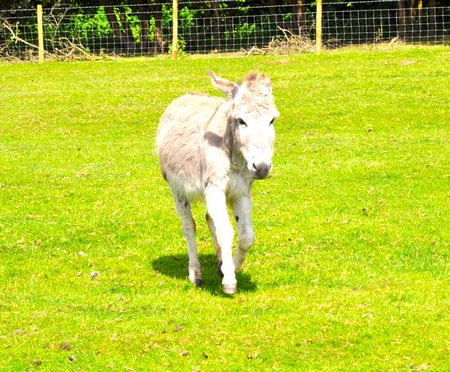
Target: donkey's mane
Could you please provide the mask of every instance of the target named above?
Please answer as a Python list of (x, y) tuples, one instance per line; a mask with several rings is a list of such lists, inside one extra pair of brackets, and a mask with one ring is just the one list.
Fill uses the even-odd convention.
[(252, 71), (254, 72), (249, 72), (246, 77), (244, 81), (240, 80), (237, 81), (238, 86), (239, 85), (241, 85), (245, 82), (246, 82), (250, 85), (258, 81), (258, 78), (260, 74), (258, 72)]
[(261, 75), (257, 72), (251, 72), (247, 74), (246, 79), (247, 82), (250, 83), (254, 81), (257, 81), (259, 76)]
[(257, 93), (258, 96), (271, 98), (271, 84), (270, 79), (268, 79), (266, 75), (255, 72), (251, 72), (247, 74), (245, 81), (247, 83), (247, 87), (250, 92)]

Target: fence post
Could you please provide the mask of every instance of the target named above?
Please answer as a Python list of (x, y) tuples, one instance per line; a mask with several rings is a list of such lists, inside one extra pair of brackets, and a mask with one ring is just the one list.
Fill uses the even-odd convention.
[(322, 44), (322, 0), (317, 0), (316, 3), (316, 53), (320, 55)]
[(177, 59), (178, 50), (178, 0), (173, 0), (173, 23), (172, 48), (172, 57), (173, 59)]
[(44, 51), (43, 32), (42, 11), (42, 5), (38, 3), (37, 7), (37, 11), (38, 31), (38, 51), (39, 63), (43, 63), (44, 61)]

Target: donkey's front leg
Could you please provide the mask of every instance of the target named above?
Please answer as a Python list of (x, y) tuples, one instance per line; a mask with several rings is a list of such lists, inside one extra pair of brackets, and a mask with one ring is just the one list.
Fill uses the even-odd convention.
[(181, 219), (183, 233), (188, 246), (189, 264), (189, 279), (195, 286), (201, 286), (202, 282), (202, 274), (196, 246), (196, 225), (192, 215), (190, 203), (185, 197), (180, 196), (173, 192), (173, 195), (177, 211)]
[(205, 197), (207, 205), (208, 214), (214, 225), (215, 234), (217, 242), (216, 247), (220, 247), (221, 251), (221, 257), (222, 261), (221, 270), (223, 274), (222, 287), (223, 291), (228, 294), (235, 294), (237, 291), (236, 279), (235, 274), (235, 269), (232, 257), (233, 228), (230, 222), (227, 209), (225, 193), (222, 190), (215, 186), (210, 184), (205, 188)]
[(254, 233), (252, 223), (251, 215), (252, 205), (251, 201), (250, 196), (243, 196), (234, 203), (233, 208), (234, 215), (237, 223), (238, 237), (239, 238), (238, 247), (234, 258), (235, 272), (241, 270), (244, 261), (247, 253), (253, 244), (254, 240)]
[(206, 219), (213, 241), (216, 252), (216, 254), (218, 265), (218, 275), (223, 278), (223, 274), (221, 269), (222, 263), (222, 251), (220, 246), (217, 240), (216, 229), (214, 222), (208, 212), (206, 214)]

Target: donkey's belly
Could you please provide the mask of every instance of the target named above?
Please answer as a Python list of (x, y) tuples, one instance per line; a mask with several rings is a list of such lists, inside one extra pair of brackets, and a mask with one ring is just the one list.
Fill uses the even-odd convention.
[(177, 195), (185, 197), (191, 201), (199, 200), (204, 200), (204, 193), (201, 180), (183, 176), (182, 174), (178, 174), (169, 172), (166, 175), (166, 179), (173, 193)]

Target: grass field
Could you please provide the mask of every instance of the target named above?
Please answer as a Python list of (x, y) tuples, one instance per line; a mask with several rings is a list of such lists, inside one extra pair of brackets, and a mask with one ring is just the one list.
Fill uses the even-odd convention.
[[(450, 371), (450, 50), (447, 46), (376, 52), (346, 51), (283, 57), (152, 59), (42, 64), (0, 64), (0, 371)], [(277, 132), (275, 166), (270, 179), (254, 183), (253, 195), (256, 241), (238, 278), (238, 294), (232, 297), (223, 296), (202, 205), (194, 207), (204, 284), (200, 289), (191, 286), (187, 277), (187, 251), (168, 187), (160, 175), (153, 141), (160, 114), (173, 99), (189, 91), (221, 95), (210, 85), (207, 69), (233, 81), (256, 69), (271, 76), (280, 118), (275, 124)]]

